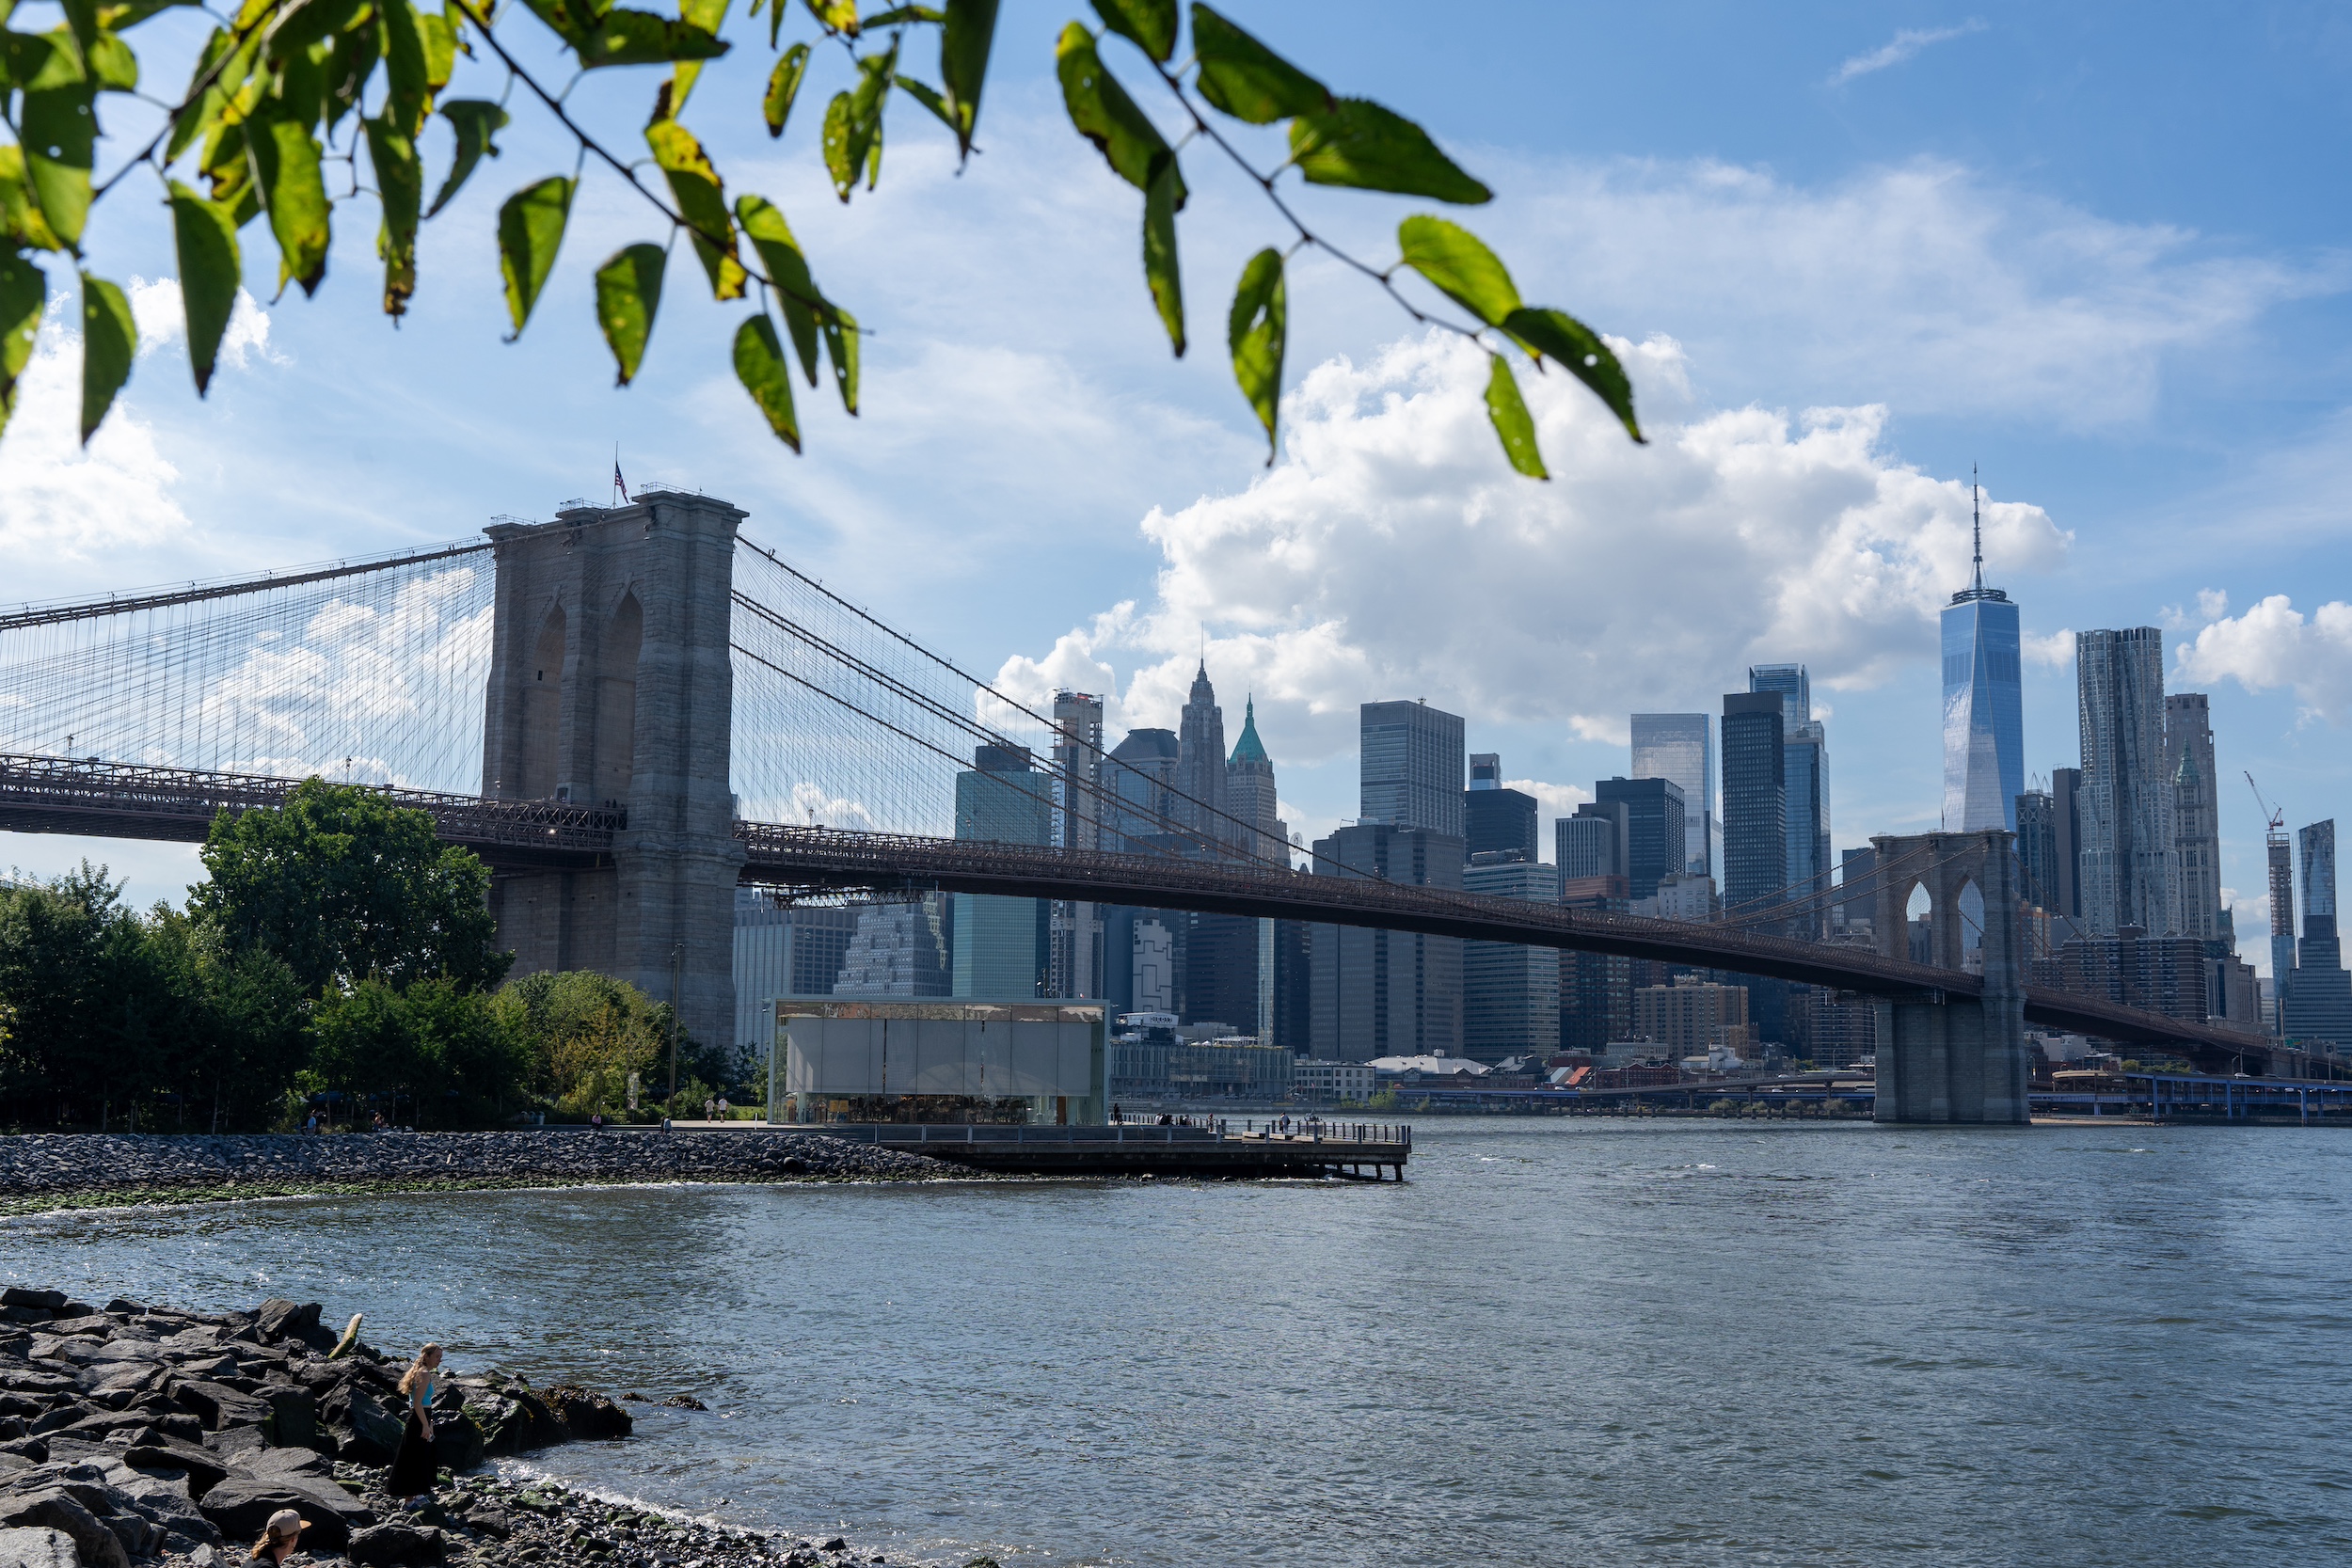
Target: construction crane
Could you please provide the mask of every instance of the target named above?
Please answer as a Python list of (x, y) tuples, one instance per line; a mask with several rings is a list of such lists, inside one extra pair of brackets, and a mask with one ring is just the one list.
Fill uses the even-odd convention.
[(2265, 798), (2249, 770), (2244, 773), (2265, 818), (2268, 834), (2283, 838), (2283, 809), (2275, 807)]
[(2265, 798), (2249, 770), (2245, 775), (2265, 816), (2266, 828), (2265, 842), (2270, 913), (2274, 1006), (2274, 1033), (2284, 1038), (2287, 982), (2294, 967), (2296, 926), (2294, 921), (2292, 855), (2282, 810)]

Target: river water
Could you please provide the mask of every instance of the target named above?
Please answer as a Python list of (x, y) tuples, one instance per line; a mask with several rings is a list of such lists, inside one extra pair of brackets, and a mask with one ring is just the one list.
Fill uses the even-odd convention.
[(940, 1564), (2194, 1564), (2352, 1560), (2352, 1143), (2336, 1132), (2109, 1127), (1958, 1132), (1742, 1123), (1473, 1120), (1422, 1125), (1408, 1183), (1379, 1186), (1153, 1182), (608, 1189), (303, 1200), (0, 1221), (0, 1276), (217, 1309), (282, 1294), (370, 1312), (368, 1338), (388, 1348), (438, 1337), (455, 1363), (707, 1402), (709, 1414), (640, 1408), (638, 1438), (541, 1455), (548, 1472), (614, 1494)]

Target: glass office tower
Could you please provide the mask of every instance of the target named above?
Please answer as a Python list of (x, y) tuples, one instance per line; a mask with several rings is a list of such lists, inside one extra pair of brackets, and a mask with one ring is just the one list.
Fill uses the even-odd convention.
[(1980, 518), (1977, 525), (1974, 583), (1955, 594), (1942, 615), (1945, 777), (1944, 827), (1946, 831), (2016, 830), (2016, 799), (2024, 790), (2019, 609), (2003, 591), (1983, 585)]
[(1636, 713), (1630, 716), (1631, 779), (1669, 779), (1681, 790), (1686, 811), (1684, 871), (1704, 877), (1714, 875), (1712, 851), (1715, 823), (1715, 763), (1710, 716), (1705, 713)]

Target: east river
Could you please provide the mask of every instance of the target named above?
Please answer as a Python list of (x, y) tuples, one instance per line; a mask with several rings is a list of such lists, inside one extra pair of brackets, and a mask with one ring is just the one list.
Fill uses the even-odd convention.
[(550, 1451), (549, 1472), (614, 1495), (942, 1565), (985, 1553), (1020, 1565), (2084, 1564), (2345, 1563), (2352, 1545), (2352, 1141), (2340, 1132), (2109, 1127), (1978, 1132), (1719, 1122), (1426, 1121), (1406, 1185), (1025, 1184), (612, 1189), (304, 1200), (0, 1221), (0, 1276), (219, 1309), (281, 1294), (370, 1314), (366, 1337), (386, 1347), (439, 1338), (455, 1362), (709, 1403), (708, 1415), (640, 1407), (636, 1440)]

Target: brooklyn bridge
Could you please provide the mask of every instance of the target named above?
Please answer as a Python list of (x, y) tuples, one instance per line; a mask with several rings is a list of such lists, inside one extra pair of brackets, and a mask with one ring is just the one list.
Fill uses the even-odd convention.
[[(432, 816), (443, 839), (470, 848), (493, 867), (492, 906), (519, 971), (595, 967), (677, 1003), (687, 1028), (720, 1038), (731, 1028), (733, 889), (751, 882), (806, 896), (953, 892), (1216, 912), (1590, 951), (1809, 983), (1871, 998), (1877, 1006), (1881, 1120), (2025, 1121), (2027, 1024), (2162, 1047), (2210, 1071), (2302, 1078), (2313, 1064), (2278, 1042), (2027, 983), (2026, 931), (2007, 833), (1877, 838), (1875, 951), (1781, 936), (1788, 911), (1717, 925), (1660, 920), (1390, 882), (1240, 835), (1213, 856), (1184, 852), (1188, 825), (1120, 782), (1117, 761), (1062, 732), (1048, 714), (963, 671), (740, 534), (745, 513), (709, 497), (654, 490), (619, 508), (569, 503), (549, 523), (499, 518), (483, 538), (293, 571), (24, 608), (0, 617), (0, 830), (199, 842), (217, 815), (274, 804), (309, 775), (365, 784)], [(1068, 832), (1047, 846), (952, 837), (953, 777), (979, 746), (1017, 747), (1054, 763), (1041, 777), (1057, 822), (1158, 816), (1110, 849)], [(1982, 895), (1983, 929), (1965, 955), (1958, 920), (1935, 921), (1929, 963), (1913, 960), (1903, 911), (1916, 888), (1948, 911), (1970, 883)]]

